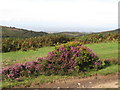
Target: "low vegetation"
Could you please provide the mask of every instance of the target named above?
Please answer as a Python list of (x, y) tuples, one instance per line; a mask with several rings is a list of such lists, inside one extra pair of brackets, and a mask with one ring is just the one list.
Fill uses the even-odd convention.
[(35, 50), (42, 47), (49, 46), (55, 46), (57, 44), (62, 43), (66, 43), (66, 42), (71, 40), (71, 38), (63, 35), (47, 35), (45, 36), (37, 37), (22, 39), (6, 38), (2, 39), (2, 52), (19, 51), (18, 50), (26, 51), (29, 50)]

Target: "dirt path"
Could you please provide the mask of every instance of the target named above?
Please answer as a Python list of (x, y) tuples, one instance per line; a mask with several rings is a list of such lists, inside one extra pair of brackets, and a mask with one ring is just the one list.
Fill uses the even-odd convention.
[(36, 86), (34, 87), (41, 88), (118, 88), (118, 74), (112, 74), (110, 75), (102, 76), (100, 75), (94, 76), (83, 78), (74, 77), (69, 79), (59, 80), (58, 80), (53, 83), (47, 83), (40, 86)]

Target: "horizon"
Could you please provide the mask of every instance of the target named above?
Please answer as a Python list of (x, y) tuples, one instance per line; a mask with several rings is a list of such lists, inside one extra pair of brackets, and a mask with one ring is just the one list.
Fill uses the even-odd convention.
[(118, 1), (120, 0), (105, 0), (107, 1), (101, 0), (57, 0), (28, 0), (20, 0), (14, 1), (16, 0), (11, 0), (10, 2), (7, 0), (2, 0), (1, 3), (0, 9), (2, 12), (2, 14), (0, 14), (0, 25), (4, 26), (20, 28), (30, 30), (40, 32), (38, 31), (49, 32), (67, 32), (65, 31), (72, 32), (99, 32), (111, 30), (118, 29)]
[[(57, 33), (68, 32), (72, 32), (85, 33), (95, 33), (104, 32), (111, 31), (119, 29), (120, 28), (115, 28), (117, 29), (107, 30), (102, 31), (90, 32), (86, 32), (74, 31), (61, 31), (49, 32), (46, 33)], [(12, 26), (4, 26), (0, 25), (0, 27), (4, 27), (13, 28), (26, 30), (30, 31), (39, 32), (46, 32), (44, 31), (37, 31), (29, 29), (21, 28), (16, 27)]]

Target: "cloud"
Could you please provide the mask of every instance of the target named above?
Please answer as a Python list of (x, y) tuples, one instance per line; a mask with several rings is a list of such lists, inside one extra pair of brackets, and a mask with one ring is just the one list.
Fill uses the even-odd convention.
[[(2, 12), (0, 15), (0, 21), (4, 22), (9, 23), (12, 21), (21, 23), (22, 25), (22, 22), (35, 22), (40, 25), (42, 25), (38, 23), (42, 22), (46, 22), (46, 24), (50, 23), (51, 21), (54, 25), (54, 23), (61, 23), (70, 25), (74, 25), (91, 26), (105, 26), (114, 25), (114, 27), (116, 27), (118, 14), (117, 5), (117, 0), (116, 1), (114, 0), (106, 1), (106, 2), (102, 0), (1, 0), (0, 11)], [(50, 26), (51, 24), (47, 25)], [(53, 25), (52, 25), (53, 27), (55, 26)]]

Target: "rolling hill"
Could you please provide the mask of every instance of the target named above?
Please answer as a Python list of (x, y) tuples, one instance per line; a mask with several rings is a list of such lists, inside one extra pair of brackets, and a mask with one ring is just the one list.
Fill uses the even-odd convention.
[(29, 31), (25, 29), (21, 29), (13, 27), (0, 26), (0, 28), (2, 31), (2, 38), (10, 38), (8, 37), (13, 38), (25, 38), (34, 37), (41, 36), (49, 34), (45, 32), (40, 31), (42, 32), (37, 32), (30, 30), (32, 31)]

